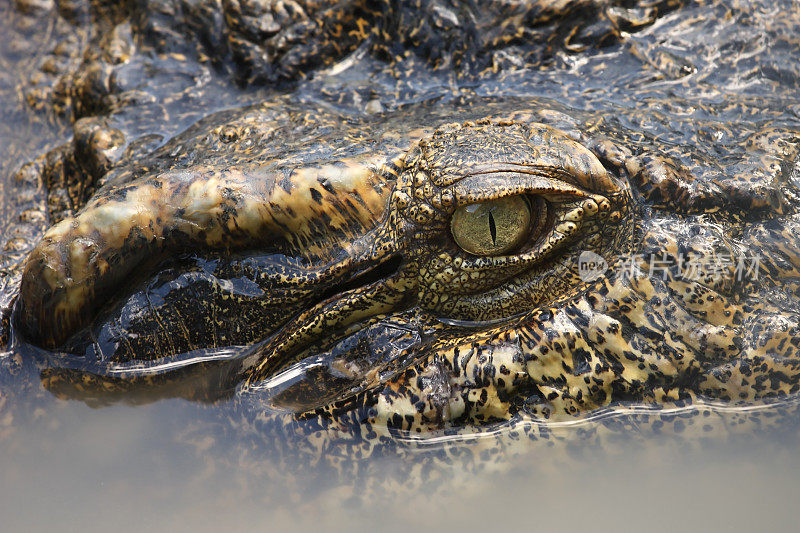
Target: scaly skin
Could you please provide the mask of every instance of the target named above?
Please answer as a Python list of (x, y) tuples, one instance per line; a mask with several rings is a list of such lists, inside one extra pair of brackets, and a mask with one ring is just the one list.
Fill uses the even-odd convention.
[[(198, 335), (144, 358), (170, 358), (183, 350), (256, 343), (223, 378), (227, 388), (242, 380), (241, 395), (259, 394), (282, 369), (308, 357), (322, 355), (333, 368), (350, 368), (345, 379), (315, 401), (285, 393), (275, 401), (298, 411), (325, 412), (344, 399), (361, 406), (370, 425), (414, 432), (489, 423), (523, 414), (539, 419), (570, 417), (621, 402), (657, 405), (701, 399), (748, 403), (793, 395), (799, 387), (795, 316), (762, 297), (773, 290), (793, 299), (795, 268), (800, 262), (792, 205), (781, 180), (755, 185), (752, 176), (726, 182), (721, 190), (700, 172), (690, 177), (668, 158), (632, 152), (609, 137), (567, 133), (537, 121), (558, 114), (535, 108), (507, 116), (444, 124), (429, 134), (406, 123), (407, 140), (422, 136), (404, 152), (395, 132), (373, 124), (383, 159), (350, 153), (339, 160), (314, 148), (286, 148), (276, 168), (268, 141), (240, 167), (237, 144), (176, 165), (173, 154), (119, 172), (81, 212), (50, 229), (26, 262), (18, 313), (26, 335), (35, 342), (57, 348), (89, 325), (104, 331), (106, 316), (96, 312), (132, 271), (142, 275), (159, 264), (151, 259), (202, 249), (211, 258), (237, 250), (261, 249), (297, 260), (274, 265), (257, 279), (263, 289), (255, 298), (217, 287), (210, 313), (225, 313), (254, 304), (267, 311), (259, 327), (243, 332), (236, 321), (215, 320), (215, 337)], [(511, 255), (477, 257), (460, 249), (449, 232), (452, 213), (460, 206), (521, 194), (545, 200), (548, 214), (540, 231)], [(177, 300), (141, 310), (130, 324), (119, 310), (115, 341), (94, 348), (120, 361), (144, 359), (130, 351), (141, 331), (174, 337), (174, 331), (162, 328)], [(268, 138), (270, 112), (278, 123), (293, 113), (266, 105), (240, 114), (247, 125), (260, 124), (246, 139)], [(588, 251), (604, 259), (609, 267), (599, 279), (582, 279), (578, 259)], [(659, 215), (658, 204), (664, 189), (688, 191), (675, 205), (688, 213), (679, 217)], [(356, 348), (367, 339), (400, 347), (364, 361)], [(757, 251), (761, 261), (749, 274), (729, 261), (709, 271), (722, 258), (750, 260)], [(709, 225), (690, 214), (699, 207), (718, 213), (718, 224)], [(796, 145), (787, 145), (782, 154), (758, 156), (767, 166), (772, 158), (796, 158)], [(70, 378), (54, 373), (49, 386), (63, 391)], [(208, 127), (201, 125), (192, 135), (209, 143)], [(749, 215), (738, 206), (745, 194), (751, 198)], [(213, 171), (215, 158), (230, 163), (223, 171)], [(701, 276), (695, 278), (680, 265), (694, 265)], [(357, 192), (362, 202), (340, 202)], [(764, 140), (755, 151), (773, 146)], [(236, 258), (226, 268), (236, 273)], [(151, 346), (171, 346), (162, 339)]]

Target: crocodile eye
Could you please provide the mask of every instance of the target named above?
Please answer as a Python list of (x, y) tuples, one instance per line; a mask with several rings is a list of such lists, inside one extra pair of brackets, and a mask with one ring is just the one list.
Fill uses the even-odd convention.
[(454, 213), (451, 220), (451, 231), (455, 241), (462, 249), (471, 254), (481, 256), (494, 256), (504, 254), (520, 246), (525, 238), (530, 234), (531, 216), (531, 208), (529, 200), (523, 195), (515, 195), (459, 207)]

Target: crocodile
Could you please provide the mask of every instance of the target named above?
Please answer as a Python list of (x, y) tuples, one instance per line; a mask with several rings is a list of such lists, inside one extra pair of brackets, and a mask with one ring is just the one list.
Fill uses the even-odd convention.
[[(16, 172), (18, 186), (47, 190), (35, 237), (14, 240), (0, 328), (12, 366), (24, 354), (36, 363), (36, 376), (51, 393), (96, 404), (177, 396), (212, 403), (231, 397), (249, 418), (334, 435), (361, 435), (369, 448), (384, 437), (468, 433), (510, 424), (538, 437), (547, 436), (547, 424), (630, 407), (790, 405), (798, 390), (798, 136), (792, 66), (759, 65), (770, 97), (718, 85), (750, 71), (747, 57), (709, 62), (699, 32), (718, 11), (736, 21), (723, 43), (740, 43), (739, 31), (759, 32), (770, 14), (767, 4), (646, 2), (640, 8), (555, 2), (467, 15), (432, 3), (419, 18), (429, 32), (408, 32), (409, 14), (393, 2), (377, 12), (353, 2), (358, 15), (325, 2), (313, 38), (267, 40), (260, 46), (295, 43), (294, 51), (256, 53), (237, 33), (254, 20), (225, 15), (225, 42), (197, 36), (201, 28), (163, 10), (170, 32), (139, 13), (104, 12), (114, 31), (83, 39), (105, 52), (68, 65), (65, 95), (29, 93), (74, 112), (73, 139)], [(231, 80), (269, 87), (249, 104), (198, 116), (191, 91), (177, 100), (146, 99), (175, 80), (157, 78), (153, 87), (123, 90), (154, 49), (176, 65), (190, 56), (201, 65), (209, 51), (223, 48), (235, 58)], [(765, 34), (779, 51), (798, 21), (786, 15)], [(171, 106), (189, 108), (188, 117), (149, 135)], [(618, 54), (620, 80), (599, 97), (599, 87), (609, 83), (608, 50)], [(347, 73), (364, 67), (385, 85), (351, 83)], [(332, 47), (341, 19), (373, 31), (352, 30)], [(400, 48), (390, 46), (393, 34), (410, 36)], [(136, 40), (143, 27), (153, 29), (155, 38)], [(683, 37), (683, 57), (670, 36)], [(32, 228), (29, 215), (18, 220), (20, 227)]]

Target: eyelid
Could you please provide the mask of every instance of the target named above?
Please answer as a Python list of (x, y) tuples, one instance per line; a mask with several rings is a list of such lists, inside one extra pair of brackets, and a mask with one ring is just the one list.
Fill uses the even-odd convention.
[(453, 192), (456, 207), (493, 200), (500, 196), (508, 196), (524, 194), (531, 195), (538, 195), (552, 201), (557, 201), (573, 200), (592, 196), (592, 193), (560, 180), (541, 175), (512, 172), (492, 172), (467, 176), (450, 187)]

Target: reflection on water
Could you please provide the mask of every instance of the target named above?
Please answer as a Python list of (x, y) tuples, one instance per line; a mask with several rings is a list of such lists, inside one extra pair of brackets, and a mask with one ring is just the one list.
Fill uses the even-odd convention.
[[(143, 529), (209, 531), (232, 527), (274, 531), (289, 528), (334, 531), (407, 531), (412, 528), (470, 531), (504, 528), (509, 530), (676, 531), (744, 531), (785, 530), (796, 522), (795, 490), (800, 468), (800, 458), (792, 445), (781, 445), (770, 439), (753, 440), (744, 445), (711, 443), (704, 447), (664, 448), (664, 444), (620, 441), (612, 454), (589, 450), (551, 466), (553, 451), (536, 447), (516, 457), (502, 469), (467, 475), (455, 468), (443, 468), (439, 477), (412, 490), (386, 494), (360, 493), (360, 500), (331, 487), (306, 500), (281, 486), (281, 480), (255, 474), (237, 462), (242, 444), (232, 445), (218, 461), (201, 459), (196, 450), (211, 446), (209, 435), (190, 445), (179, 437), (190, 419), (197, 419), (197, 408), (174, 399), (143, 407), (117, 406), (95, 410), (73, 402), (59, 407), (57, 420), (26, 421), (0, 448), (0, 511), (5, 531), (60, 529), (95, 531), (139, 531)], [(379, 479), (395, 475), (390, 461), (371, 475)], [(364, 488), (374, 485), (375, 480), (361, 479)], [(331, 480), (317, 479), (318, 484), (329, 485)]]

